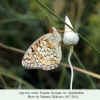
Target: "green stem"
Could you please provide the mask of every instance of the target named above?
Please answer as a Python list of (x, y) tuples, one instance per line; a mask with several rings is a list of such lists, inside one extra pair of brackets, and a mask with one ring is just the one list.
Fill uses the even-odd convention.
[(62, 66), (61, 67), (61, 71), (62, 69), (61, 74), (57, 85), (57, 89), (62, 89), (62, 88), (64, 81), (65, 77), (67, 77), (66, 74), (66, 67)]
[(41, 87), (39, 88), (43, 89), (46, 88), (43, 80), (43, 74), (41, 70), (38, 70), (38, 77), (40, 84), (41, 82)]
[[(7, 70), (0, 68), (0, 74), (10, 78), (19, 82), (20, 82), (20, 79), (22, 78), (19, 78), (16, 76), (8, 72)], [(35, 88), (34, 87), (25, 81), (23, 80), (21, 80), (21, 84), (22, 84), (26, 86), (31, 89)]]
[(52, 11), (39, 0), (34, 0), (37, 2), (47, 10), (57, 18), (63, 23), (67, 25), (71, 30), (79, 34), (80, 37), (90, 46), (99, 54), (100, 54), (100, 51), (99, 51), (90, 43), (80, 34), (77, 32), (66, 23), (65, 22), (64, 20), (63, 20)]
[[(82, 68), (86, 70), (85, 66), (84, 66), (75, 52), (73, 52), (73, 53), (81, 67)], [(86, 74), (87, 78), (88, 78), (90, 83), (94, 89), (96, 89), (96, 85), (95, 84), (90, 76)]]
[(8, 87), (1, 74), (0, 75), (1, 80), (4, 85), (5, 89), (8, 89)]

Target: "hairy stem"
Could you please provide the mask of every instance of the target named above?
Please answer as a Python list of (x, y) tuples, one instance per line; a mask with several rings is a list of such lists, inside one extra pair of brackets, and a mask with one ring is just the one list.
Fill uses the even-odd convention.
[(73, 51), (73, 46), (70, 47), (70, 52), (68, 56), (68, 62), (71, 69), (71, 76), (70, 87), (71, 91), (72, 89), (73, 80), (74, 74), (73, 67), (71, 63), (71, 59), (70, 61)]

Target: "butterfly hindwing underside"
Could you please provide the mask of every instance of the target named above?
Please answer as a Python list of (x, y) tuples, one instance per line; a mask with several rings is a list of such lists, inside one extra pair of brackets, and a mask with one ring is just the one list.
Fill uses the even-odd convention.
[[(45, 35), (36, 40), (28, 49), (25, 54), (22, 60), (22, 64), (25, 68), (30, 69), (37, 69), (39, 68), (45, 70), (50, 70), (54, 69), (59, 66), (62, 55), (61, 50), (61, 46), (59, 46), (59, 42), (60, 40), (58, 36), (57, 37), (55, 33), (54, 34), (50, 33), (49, 33)], [(56, 34), (58, 35), (58, 33)]]

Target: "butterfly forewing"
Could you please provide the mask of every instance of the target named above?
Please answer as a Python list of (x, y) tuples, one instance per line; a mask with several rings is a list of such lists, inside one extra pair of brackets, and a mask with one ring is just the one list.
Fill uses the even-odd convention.
[(59, 41), (57, 41), (52, 33), (49, 33), (45, 35), (36, 40), (28, 49), (25, 54), (22, 60), (22, 64), (25, 68), (30, 69), (37, 69), (39, 68), (45, 70), (50, 70), (54, 69), (59, 66), (62, 55), (61, 50), (61, 46), (59, 46)]

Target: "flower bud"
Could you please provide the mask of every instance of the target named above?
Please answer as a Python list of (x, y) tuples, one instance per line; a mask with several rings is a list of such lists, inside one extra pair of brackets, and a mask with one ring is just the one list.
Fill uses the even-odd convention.
[[(65, 26), (65, 30), (63, 40), (64, 44), (69, 45), (76, 45), (78, 43), (79, 39), (78, 34), (73, 31), (66, 25)], [(69, 26), (73, 28), (71, 23), (67, 16), (66, 15), (65, 21)]]

